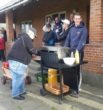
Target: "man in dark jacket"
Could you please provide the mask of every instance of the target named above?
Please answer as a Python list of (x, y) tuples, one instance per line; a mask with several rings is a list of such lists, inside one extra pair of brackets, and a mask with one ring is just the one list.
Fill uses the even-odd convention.
[(32, 44), (32, 40), (36, 38), (36, 30), (34, 28), (30, 28), (32, 29), (29, 29), (27, 33), (20, 34), (20, 35), (16, 41), (15, 42), (9, 53), (7, 58), (9, 63), (10, 72), (12, 76), (12, 95), (13, 99), (21, 100), (25, 99), (25, 97), (21, 95), (24, 94), (26, 92), (25, 89), (25, 75), (27, 67), (27, 66), (30, 62), (32, 57), (32, 54), (36, 54), (36, 50), (34, 49)]
[(55, 32), (51, 30), (51, 25), (50, 24), (46, 24), (43, 28), (44, 33), (43, 40), (43, 44), (47, 46), (54, 46), (56, 41), (56, 33)]
[(60, 34), (62, 31), (62, 26), (61, 22), (58, 17), (55, 17), (55, 24), (53, 30), (56, 34)]
[(57, 34), (57, 41), (60, 42), (60, 45), (64, 46), (64, 42), (69, 32), (69, 28), (70, 22), (68, 19), (63, 19), (65, 20), (62, 20), (63, 25), (62, 23), (62, 30), (63, 28), (62, 32)]
[(82, 62), (83, 59), (84, 47), (86, 43), (87, 35), (87, 29), (83, 23), (82, 24), (82, 19), (80, 14), (75, 14), (74, 17), (74, 22), (75, 24), (70, 30), (66, 40), (64, 46), (69, 47), (70, 47), (71, 51), (71, 52), (75, 52), (76, 50), (79, 51), (80, 55), (81, 53), (81, 58), (80, 58)]
[[(70, 47), (71, 52), (74, 52), (74, 54), (77, 50), (79, 52), (80, 58), (80, 62), (82, 62), (84, 54), (84, 47), (86, 43), (87, 35), (87, 29), (82, 21), (81, 15), (78, 13), (74, 15), (74, 21), (75, 25), (70, 29), (69, 33), (65, 42), (65, 45), (63, 46)], [(78, 87), (80, 88), (82, 77), (82, 75), (80, 71), (79, 78), (79, 83)], [(78, 95), (75, 91), (71, 93), (73, 93), (73, 95)]]

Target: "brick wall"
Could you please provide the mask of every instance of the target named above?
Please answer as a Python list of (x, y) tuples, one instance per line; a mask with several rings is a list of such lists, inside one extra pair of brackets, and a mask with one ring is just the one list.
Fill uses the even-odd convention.
[(87, 64), (84, 66), (83, 67), (84, 70), (92, 73), (102, 74), (103, 72), (103, 68), (101, 68), (101, 66), (103, 63), (103, 55), (102, 50), (103, 52), (103, 47), (100, 45), (93, 45), (91, 44), (90, 46), (90, 44), (86, 46), (85, 51), (85, 55), (84, 59), (87, 60), (88, 60), (88, 64)]
[(103, 29), (103, 18), (102, 20), (103, 15), (102, 11), (103, 9), (103, 5), (102, 7), (103, 3), (103, 0), (91, 0), (90, 5), (90, 40), (93, 44), (94, 41), (94, 43), (98, 43), (103, 42), (103, 35), (102, 37), (103, 31), (102, 32)]
[(102, 70), (101, 66), (103, 63), (103, 18), (102, 20), (103, 16), (103, 12), (102, 14), (103, 8), (103, 1), (101, 0), (91, 0), (90, 7), (90, 34), (89, 34), (90, 36), (89, 41), (90, 39), (90, 43), (86, 46), (85, 51), (85, 59), (89, 61), (87, 65), (85, 67), (84, 65), (84, 70), (94, 73), (101, 74), (103, 74), (103, 68)]

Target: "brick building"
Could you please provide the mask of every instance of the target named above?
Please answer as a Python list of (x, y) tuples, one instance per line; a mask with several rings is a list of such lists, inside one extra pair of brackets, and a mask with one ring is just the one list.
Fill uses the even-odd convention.
[[(26, 1), (24, 5), (24, 3), (19, 4), (21, 5), (14, 6), (14, 4), (6, 9), (0, 9), (1, 14), (0, 18), (1, 22), (6, 22), (7, 29), (8, 41), (12, 41), (10, 40), (13, 39), (13, 24), (15, 24), (15, 29), (17, 34), (26, 29), (28, 29), (28, 25), (29, 26), (33, 25), (37, 29), (38, 33), (38, 37), (35, 43), (36, 48), (41, 46), (42, 36), (43, 36), (42, 27), (45, 23), (45, 20), (47, 16), (53, 16), (57, 15), (62, 18), (63, 17), (69, 18), (70, 13), (74, 11), (79, 11), (83, 17), (83, 21), (84, 21), (88, 29), (89, 35), (89, 42), (90, 43), (86, 44), (85, 53), (85, 59), (88, 60), (88, 64), (84, 65), (83, 68), (83, 78), (84, 82), (89, 83), (93, 84), (91, 85), (96, 85), (96, 84), (101, 87), (103, 87), (103, 70), (101, 67), (101, 66), (103, 62), (103, 56), (102, 52), (103, 48), (102, 44), (103, 40), (103, 35), (102, 37), (103, 30), (102, 32), (103, 26), (102, 27), (103, 23), (103, 0), (60, 0), (22, 0), (22, 1)], [(20, 0), (16, 0), (20, 2), (22, 2)], [(4, 17), (5, 19), (2, 18)], [(101, 84), (100, 82), (101, 80)]]

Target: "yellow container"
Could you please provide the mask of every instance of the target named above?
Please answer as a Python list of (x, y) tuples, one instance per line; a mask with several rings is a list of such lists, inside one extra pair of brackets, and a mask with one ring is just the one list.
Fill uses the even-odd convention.
[(55, 87), (57, 84), (57, 70), (55, 69), (48, 69), (48, 83), (50, 87)]
[(79, 51), (76, 50), (75, 55), (75, 63), (78, 64), (80, 63), (80, 58), (79, 60), (80, 55), (79, 57)]

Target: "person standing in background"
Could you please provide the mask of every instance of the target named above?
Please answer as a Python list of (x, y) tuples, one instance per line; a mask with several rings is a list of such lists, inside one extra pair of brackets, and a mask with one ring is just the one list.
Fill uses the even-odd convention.
[(55, 23), (53, 30), (56, 34), (60, 34), (62, 31), (62, 24), (58, 17), (55, 17), (55, 21), (54, 19)]
[(5, 61), (5, 55), (4, 53), (5, 49), (5, 42), (4, 35), (1, 29), (0, 32), (0, 57), (1, 61)]
[(62, 23), (62, 30), (63, 28), (62, 32), (57, 34), (57, 39), (59, 43), (60, 41), (60, 45), (63, 46), (64, 46), (64, 43), (67, 36), (69, 32), (69, 28), (70, 22), (68, 19), (63, 19), (65, 20), (62, 20), (63, 25)]
[(6, 43), (7, 39), (7, 35), (6, 31), (2, 26), (1, 30), (3, 34), (4, 37), (3, 37)]
[(51, 26), (51, 30), (53, 30), (54, 26), (54, 22), (51, 16), (48, 16), (44, 26), (48, 24), (52, 25)]
[(50, 24), (51, 26), (52, 19), (49, 15), (47, 18), (46, 24)]
[(51, 30), (51, 25), (50, 24), (46, 24), (43, 28), (44, 34), (43, 38), (42, 42), (43, 40), (43, 45), (48, 46), (54, 46), (56, 41), (56, 33), (55, 32)]
[(74, 20), (74, 16), (75, 14), (74, 13), (70, 13), (69, 20), (70, 18), (70, 23), (69, 28), (73, 27), (75, 25)]
[(6, 46), (7, 38), (7, 34), (6, 30), (2, 27), (1, 29), (3, 34), (3, 38), (5, 42), (5, 45), (4, 54), (6, 57)]

